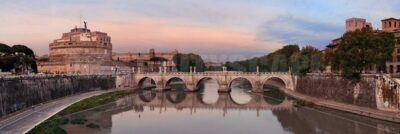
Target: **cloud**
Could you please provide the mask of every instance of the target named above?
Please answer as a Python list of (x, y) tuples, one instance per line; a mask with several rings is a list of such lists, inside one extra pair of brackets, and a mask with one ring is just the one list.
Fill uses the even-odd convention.
[(344, 27), (332, 24), (325, 22), (320, 22), (317, 20), (308, 20), (291, 16), (283, 16), (266, 22), (259, 26), (259, 29), (257, 33), (258, 39), (266, 41), (273, 40), (279, 40), (286, 44), (314, 45), (322, 49), (332, 39), (339, 36), (344, 31)]
[(162, 50), (170, 50), (177, 49), (186, 52), (194, 52), (202, 54), (223, 54), (230, 55), (233, 53), (239, 53), (243, 55), (262, 55), (281, 47), (282, 45), (275, 41), (266, 42), (257, 40), (255, 33), (249, 33), (234, 29), (206, 25), (199, 23), (191, 23), (189, 24), (184, 21), (181, 21), (166, 19), (140, 18), (136, 18), (125, 22), (126, 23), (117, 23), (110, 21), (111, 22), (96, 25), (93, 27), (101, 27), (102, 31), (107, 31), (112, 37), (113, 43), (117, 51), (146, 51), (150, 48), (154, 48)]

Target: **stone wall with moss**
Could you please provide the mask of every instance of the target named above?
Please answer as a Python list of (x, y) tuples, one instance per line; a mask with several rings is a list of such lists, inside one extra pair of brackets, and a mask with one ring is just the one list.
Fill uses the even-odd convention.
[(37, 104), (41, 103), (62, 97), (79, 93), (87, 92), (95, 90), (105, 90), (115, 88), (115, 77), (107, 75), (74, 75), (76, 76), (68, 75), (55, 75), (51, 76), (22, 76), (14, 77), (0, 78), (0, 117), (8, 114), (31, 106)]
[(382, 76), (377, 79), (377, 96), (376, 94), (377, 101), (377, 105), (378, 109), (386, 111), (396, 112), (400, 112), (400, 86), (398, 81), (390, 77)]
[(356, 81), (345, 79), (339, 76), (322, 75), (320, 76), (308, 76), (298, 77), (295, 91), (300, 93), (314, 97), (335, 101), (348, 104), (352, 104), (354, 105), (373, 108), (377, 108), (376, 97), (376, 77), (364, 77), (360, 80)]

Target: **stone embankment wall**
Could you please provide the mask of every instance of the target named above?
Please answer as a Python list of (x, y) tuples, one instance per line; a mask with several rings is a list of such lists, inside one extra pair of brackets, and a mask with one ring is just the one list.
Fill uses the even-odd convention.
[(330, 100), (343, 103), (356, 105), (359, 106), (373, 108), (377, 108), (376, 93), (376, 78), (372, 76), (367, 77), (363, 77), (359, 82), (357, 82), (342, 78), (340, 76), (320, 75), (321, 76), (316, 75), (297, 77), (296, 93), (297, 92), (310, 96)]
[(391, 78), (390, 76), (384, 76), (386, 75), (378, 77), (377, 82), (377, 93), (376, 97), (377, 101), (377, 108), (380, 110), (395, 112), (400, 112), (400, 83), (398, 79)]
[(53, 76), (34, 76), (14, 77), (0, 78), (0, 117), (33, 105), (45, 102), (51, 100), (70, 95), (78, 93), (86, 92), (96, 90), (105, 90), (115, 88), (116, 84), (116, 80), (114, 76), (108, 75), (77, 75), (73, 76), (65, 75), (55, 75)]

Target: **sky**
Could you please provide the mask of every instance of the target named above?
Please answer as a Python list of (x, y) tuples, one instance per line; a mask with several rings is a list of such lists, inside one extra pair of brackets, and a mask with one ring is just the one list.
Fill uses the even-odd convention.
[(169, 52), (176, 49), (185, 53), (199, 53), (207, 60), (215, 61), (224, 60), (233, 60), (265, 55), (288, 44), (310, 45), (323, 49), (333, 39), (342, 35), (345, 30), (344, 24), (346, 19), (353, 17), (359, 17), (364, 18), (373, 23), (374, 28), (380, 28), (380, 20), (391, 17), (400, 18), (400, 1), (390, 0), (279, 0), (17, 0), (0, 0), (0, 42), (11, 45), (18, 44), (26, 45), (34, 50), (39, 55), (48, 53), (48, 46), (52, 41), (61, 37), (62, 33), (68, 32), (76, 26), (80, 26), (81, 19), (88, 22), (88, 29), (105, 32), (112, 37), (113, 51), (118, 52), (146, 52), (151, 48), (155, 48), (159, 52)]

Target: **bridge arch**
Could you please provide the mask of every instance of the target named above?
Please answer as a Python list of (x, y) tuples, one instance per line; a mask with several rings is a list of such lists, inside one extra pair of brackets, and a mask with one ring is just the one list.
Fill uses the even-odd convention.
[(288, 80), (287, 80), (284, 78), (283, 78), (276, 76), (273, 76), (265, 78), (263, 82), (261, 83), (264, 89), (265, 84), (266, 85), (271, 86), (275, 88), (279, 88), (277, 89), (282, 90), (282, 88), (288, 88), (290, 86)]
[[(143, 77), (139, 79), (138, 84), (137, 82), (138, 87), (143, 88), (148, 88), (148, 86), (153, 87), (155, 88), (157, 84), (156, 83), (155, 79), (154, 79), (150, 77)], [(149, 82), (150, 82), (151, 86), (149, 85), (144, 85), (146, 81)]]
[(196, 90), (200, 90), (199, 89), (200, 84), (206, 80), (215, 80), (218, 85), (219, 89), (220, 87), (220, 83), (217, 78), (216, 78), (205, 76), (206, 77), (202, 77), (196, 81), (195, 82), (195, 86)]
[(235, 77), (230, 80), (229, 80), (228, 84), (228, 88), (232, 88), (232, 84), (235, 80), (242, 79), (250, 83), (250, 85), (251, 89), (249, 90), (253, 90), (255, 85), (257, 85), (254, 83), (256, 82), (252, 80), (252, 79), (240, 76), (239, 77)]
[(187, 88), (186, 82), (183, 78), (177, 77), (172, 77), (165, 79), (168, 81), (165, 82), (165, 86), (164, 87), (168, 88), (172, 82), (181, 81), (182, 81), (185, 86), (184, 88)]

